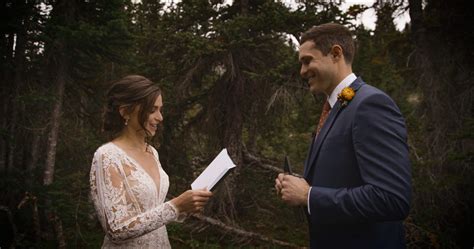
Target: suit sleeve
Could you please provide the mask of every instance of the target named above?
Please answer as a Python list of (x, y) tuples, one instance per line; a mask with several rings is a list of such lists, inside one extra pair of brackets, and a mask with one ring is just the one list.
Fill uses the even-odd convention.
[(309, 201), (312, 222), (321, 223), (347, 223), (403, 220), (409, 213), (411, 194), (411, 175), (405, 123), (400, 111), (393, 101), (386, 94), (374, 94), (363, 100), (357, 108), (352, 129), (352, 139), (361, 178), (364, 184), (358, 187), (344, 188), (331, 188), (312, 186)]

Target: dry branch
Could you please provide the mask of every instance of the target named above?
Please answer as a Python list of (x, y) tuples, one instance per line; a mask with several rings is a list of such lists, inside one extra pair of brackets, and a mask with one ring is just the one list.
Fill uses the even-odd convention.
[[(241, 237), (250, 239), (255, 240), (259, 240), (265, 242), (271, 243), (275, 245), (284, 246), (292, 248), (306, 248), (283, 241), (271, 238), (258, 233), (246, 231), (246, 230), (227, 224), (219, 220), (200, 214), (194, 214), (189, 216), (196, 219), (199, 221), (204, 223), (208, 225), (215, 226), (221, 229), (225, 232), (229, 232), (237, 235)], [(195, 229), (200, 232), (206, 228), (205, 226), (199, 226)], [(169, 196), (170, 199), (175, 197)]]
[[(252, 155), (248, 152), (244, 151), (246, 152), (243, 152), (245, 162), (251, 164), (253, 164), (264, 169), (273, 171), (277, 173), (283, 173), (283, 169), (272, 165), (268, 164), (269, 159), (263, 159), (256, 156)], [(293, 175), (298, 177), (302, 177), (301, 175), (294, 173), (293, 174)]]
[(254, 232), (250, 232), (224, 223), (216, 219), (199, 214), (193, 214), (192, 217), (210, 225), (218, 227), (226, 232), (230, 232), (239, 236), (258, 240), (265, 242), (271, 243), (275, 245), (284, 246), (294, 248), (306, 248), (296, 245), (292, 244), (288, 242), (283, 241), (274, 239)]

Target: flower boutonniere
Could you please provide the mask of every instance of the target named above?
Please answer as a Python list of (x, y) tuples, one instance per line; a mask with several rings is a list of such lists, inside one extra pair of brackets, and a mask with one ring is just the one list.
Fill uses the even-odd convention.
[(347, 106), (350, 101), (354, 98), (355, 94), (355, 92), (353, 88), (349, 87), (345, 87), (338, 95), (337, 99), (341, 102), (341, 106), (343, 107)]

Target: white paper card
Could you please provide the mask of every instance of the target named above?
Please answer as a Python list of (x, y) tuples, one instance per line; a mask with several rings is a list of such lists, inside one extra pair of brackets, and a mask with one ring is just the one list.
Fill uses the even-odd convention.
[(207, 188), (205, 189), (211, 190), (220, 180), (228, 171), (236, 166), (231, 159), (228, 154), (227, 149), (224, 148), (218, 155), (209, 165), (195, 180), (191, 185), (192, 190), (201, 189)]

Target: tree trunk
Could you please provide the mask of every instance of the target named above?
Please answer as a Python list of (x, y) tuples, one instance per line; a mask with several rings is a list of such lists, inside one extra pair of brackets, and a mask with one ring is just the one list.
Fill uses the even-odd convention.
[(64, 249), (66, 248), (66, 244), (63, 227), (61, 219), (59, 218), (55, 212), (54, 212), (50, 218), (50, 222), (53, 224), (56, 236), (56, 238), (58, 242), (58, 248), (60, 249)]
[(59, 130), (60, 126), (60, 122), (63, 103), (63, 99), (67, 77), (66, 59), (62, 56), (58, 61), (57, 68), (57, 73), (55, 81), (56, 89), (56, 98), (51, 116), (51, 125), (50, 130), (47, 141), (46, 160), (44, 172), (43, 177), (43, 185), (49, 185), (53, 182), (54, 178), (55, 163)]
[[(18, 112), (20, 103), (18, 103), (17, 99), (20, 95), (21, 89), (24, 83), (23, 74), (24, 76), (25, 61), (26, 35), (28, 24), (28, 16), (25, 16), (21, 22), (22, 26), (16, 36), (16, 42), (14, 52), (14, 67), (15, 65), (14, 73), (13, 88), (14, 86), (13, 98), (10, 105), (11, 109), (10, 111), (9, 132), (7, 158), (7, 172), (13, 169), (14, 162), (15, 160), (16, 142), (17, 131), (16, 130), (18, 119)], [(18, 3), (24, 5), (21, 1)]]
[[(47, 53), (53, 58), (52, 62), (48, 67), (48, 71), (52, 72), (52, 77), (55, 88), (55, 93), (56, 97), (51, 114), (50, 121), (50, 128), (47, 140), (46, 153), (46, 160), (43, 175), (43, 185), (47, 186), (52, 184), (54, 180), (55, 164), (62, 110), (66, 84), (70, 81), (69, 71), (70, 59), (67, 52), (67, 37), (58, 37), (56, 33), (51, 33), (53, 40), (49, 45)], [(51, 19), (52, 25), (62, 25), (68, 29), (74, 29), (75, 14), (77, 10), (75, 0), (64, 0), (56, 2), (51, 13)], [(61, 219), (52, 204), (53, 201), (48, 194), (45, 199), (45, 214), (53, 228), (59, 248), (66, 248), (66, 241)]]
[(40, 143), (41, 139), (41, 133), (43, 132), (36, 132), (32, 135), (33, 137), (31, 142), (31, 146), (29, 151), (29, 155), (28, 159), (26, 163), (26, 169), (28, 177), (27, 176), (26, 182), (27, 186), (32, 186), (34, 178), (34, 172), (37, 167), (39, 152)]
[(249, 0), (241, 0), (240, 3), (241, 6), (239, 7), (241, 7), (240, 12), (242, 15), (247, 15), (248, 13), (249, 4)]
[(39, 133), (35, 133), (31, 136), (33, 136), (31, 143), (30, 153), (29, 155), (29, 159), (26, 166), (26, 169), (31, 175), (33, 172), (37, 167), (38, 158), (39, 154), (39, 147), (41, 139), (41, 133), (37, 132)]
[(235, 206), (236, 187), (236, 180), (238, 177), (242, 162), (242, 140), (243, 118), (242, 108), (243, 94), (245, 80), (242, 74), (237, 61), (232, 52), (229, 52), (226, 67), (230, 69), (224, 74), (223, 79), (220, 83), (220, 88), (217, 93), (222, 111), (221, 122), (219, 134), (221, 147), (226, 147), (233, 161), (237, 166), (230, 176), (225, 178), (222, 187), (217, 191), (215, 201), (211, 202), (211, 208), (217, 213), (233, 222), (235, 219), (236, 204)]
[[(424, 31), (423, 26), (423, 15), (422, 4), (422, 0), (409, 0), (409, 13), (411, 21), (411, 27), (413, 43), (415, 44), (415, 46), (422, 43)], [(418, 45), (417, 48), (418, 50)]]
[[(64, 95), (66, 83), (69, 79), (69, 60), (66, 54), (66, 41), (64, 37), (55, 37), (55, 38), (50, 45), (48, 52), (53, 59), (53, 63), (49, 67), (54, 76), (54, 84), (56, 88), (56, 97), (51, 115), (51, 125), (47, 140), (46, 159), (43, 177), (43, 184), (47, 186), (53, 182), (54, 178), (55, 164), (57, 147)], [(70, 0), (66, 1), (58, 1), (52, 10), (51, 19), (56, 21), (56, 25), (58, 24), (63, 25), (68, 28), (72, 25), (75, 18), (76, 6), (76, 0)], [(53, 36), (57, 34), (49, 34)]]
[[(6, 170), (6, 156), (7, 158), (6, 151), (7, 146), (6, 139), (6, 134), (1, 134), (0, 139), (0, 172), (5, 172)], [(8, 95), (6, 88), (5, 90), (1, 89), (3, 90), (1, 94), (2, 103), (1, 116), (3, 117), (7, 117), (8, 109), (8, 103), (7, 105), (8, 100), (6, 96)], [(1, 125), (0, 130), (1, 128), (2, 133), (7, 130), (8, 125), (7, 118), (2, 118)]]
[[(462, 180), (459, 176), (465, 179), (472, 179), (474, 174), (472, 166), (472, 154), (465, 145), (472, 142), (472, 126), (471, 122), (474, 110), (472, 98), (474, 91), (472, 80), (472, 72), (474, 72), (474, 61), (470, 47), (474, 42), (474, 37), (471, 32), (466, 32), (472, 29), (473, 17), (467, 1), (419, 0), (409, 0), (412, 39), (415, 46), (414, 57), (415, 79), (422, 94), (422, 104), (418, 110), (421, 119), (426, 127), (423, 131), (423, 139), (421, 143), (429, 160), (421, 167), (414, 168), (418, 174), (418, 179), (426, 178), (432, 186), (437, 186), (443, 179), (458, 179), (444, 185), (431, 193), (424, 193), (415, 200), (415, 205), (421, 210), (435, 206), (439, 210), (451, 210), (449, 213), (429, 222), (426, 226), (432, 229), (434, 236), (443, 233), (442, 229), (450, 226), (458, 228), (458, 234), (466, 235), (472, 233), (474, 221), (469, 215), (474, 205), (474, 195), (465, 189), (472, 189), (472, 180)], [(459, 236), (456, 240), (457, 246), (461, 248), (472, 244), (470, 237)], [(426, 200), (420, 198), (429, 198), (429, 205)], [(443, 240), (448, 241), (449, 234)]]
[(32, 194), (28, 192), (26, 192), (24, 197), (17, 206), (18, 211), (19, 210), (28, 203), (31, 203), (32, 213), (33, 226), (35, 242), (39, 243), (41, 239), (41, 230), (40, 221), (37, 202), (38, 198)]
[[(8, 139), (11, 137), (6, 132), (11, 127), (9, 126), (10, 122), (9, 119), (11, 118), (9, 114), (12, 100), (11, 96), (13, 93), (8, 90), (8, 88), (4, 88), (2, 99), (3, 105), (2, 113), (2, 117), (8, 117), (6, 118), (2, 118), (2, 128), (1, 126), (3, 132), (0, 143), (0, 154), (1, 152), (0, 161), (0, 172), (8, 171), (8, 151), (9, 143)], [(5, 60), (3, 61), (2, 70), (3, 81), (4, 85), (10, 85), (13, 80), (13, 74), (12, 70), (13, 66), (13, 59), (14, 37), (14, 33), (9, 33), (2, 37), (4, 47), (3, 49), (5, 53)]]

